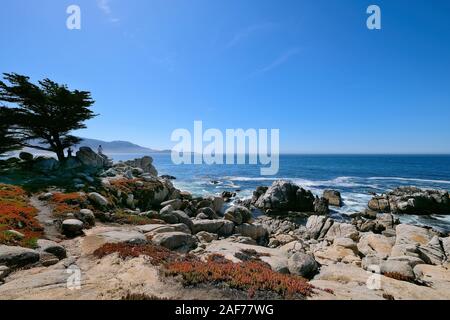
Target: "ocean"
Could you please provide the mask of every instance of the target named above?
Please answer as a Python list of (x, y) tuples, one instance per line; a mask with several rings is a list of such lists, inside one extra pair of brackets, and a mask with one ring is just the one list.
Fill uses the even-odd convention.
[[(153, 157), (155, 166), (161, 175), (166, 174), (175, 176), (174, 185), (179, 189), (189, 191), (195, 195), (219, 194), (223, 191), (238, 191), (238, 198), (244, 198), (251, 197), (253, 191), (259, 186), (270, 186), (273, 181), (280, 179), (290, 180), (318, 195), (322, 194), (324, 189), (333, 189), (341, 192), (344, 204), (343, 208), (332, 208), (332, 216), (339, 219), (347, 219), (349, 214), (364, 210), (373, 193), (383, 193), (400, 186), (414, 186), (426, 189), (433, 189), (450, 190), (450, 155), (280, 155), (280, 170), (276, 176), (260, 176), (260, 165), (173, 165), (170, 154), (147, 154)], [(448, 215), (418, 216), (404, 215), (399, 217), (401, 221), (426, 226), (431, 226), (446, 232), (450, 232), (450, 211)], [(142, 154), (122, 154), (109, 156), (116, 161), (133, 159), (144, 156)]]

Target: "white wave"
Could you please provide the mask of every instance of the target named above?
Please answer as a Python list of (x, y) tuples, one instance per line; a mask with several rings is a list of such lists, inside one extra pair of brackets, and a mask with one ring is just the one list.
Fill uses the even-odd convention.
[(366, 179), (371, 180), (386, 180), (403, 181), (422, 182), (431, 183), (446, 184), (450, 184), (450, 181), (444, 180), (440, 180), (424, 179), (412, 178), (392, 177), (371, 177)]
[(268, 181), (287, 180), (291, 180), (288, 178), (279, 178), (271, 177), (273, 178), (265, 177), (251, 177), (233, 176), (228, 176), (223, 178), (224, 180), (235, 181)]

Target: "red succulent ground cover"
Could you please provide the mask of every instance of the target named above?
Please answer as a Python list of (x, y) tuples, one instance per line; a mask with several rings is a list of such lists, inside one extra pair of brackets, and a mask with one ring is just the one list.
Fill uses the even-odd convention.
[(161, 264), (164, 276), (180, 276), (185, 286), (193, 286), (203, 284), (225, 284), (234, 289), (246, 290), (251, 298), (256, 291), (272, 291), (286, 298), (301, 297), (305, 297), (310, 296), (313, 292), (314, 287), (308, 283), (306, 279), (298, 276), (282, 274), (273, 271), (270, 266), (263, 262), (258, 260), (251, 260), (238, 263), (234, 263), (217, 254), (209, 256), (205, 262), (196, 257), (191, 255), (183, 256), (162, 247), (151, 245), (142, 245), (138, 246), (126, 244), (106, 244), (94, 252), (95, 257), (101, 258), (112, 253), (118, 253), (121, 258), (136, 257), (142, 255), (149, 256), (151, 264), (159, 266)]
[[(37, 211), (34, 207), (29, 204), (27, 193), (20, 187), (10, 185), (0, 184), (0, 244), (13, 245), (17, 245), (27, 247), (34, 247), (36, 244), (36, 240), (43, 235), (43, 229), (36, 219)], [(19, 232), (25, 236), (21, 239), (8, 230), (14, 230)]]
[(132, 193), (137, 189), (136, 182), (140, 180), (138, 179), (127, 179), (123, 178), (125, 179), (121, 179), (111, 180), (110, 182), (111, 186), (115, 189), (128, 194), (128, 193)]
[(50, 201), (53, 207), (53, 213), (57, 216), (63, 216), (68, 213), (72, 213), (81, 209), (82, 204), (86, 203), (87, 199), (86, 196), (77, 192), (72, 193), (54, 193)]

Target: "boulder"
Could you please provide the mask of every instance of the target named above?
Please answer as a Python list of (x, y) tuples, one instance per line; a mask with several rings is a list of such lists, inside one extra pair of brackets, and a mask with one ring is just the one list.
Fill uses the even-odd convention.
[(91, 226), (94, 226), (95, 224), (95, 217), (93, 211), (88, 209), (81, 209), (79, 212), (75, 213), (75, 218)]
[(288, 260), (288, 268), (290, 273), (296, 275), (304, 277), (309, 279), (313, 277), (317, 273), (318, 269), (318, 264), (311, 255), (306, 254), (297, 252), (290, 256)]
[(103, 196), (98, 193), (94, 192), (88, 194), (88, 198), (95, 204), (101, 207), (104, 207), (108, 206), (109, 203), (107, 199)]
[(191, 229), (192, 229), (193, 223), (191, 219), (184, 211), (177, 210), (172, 212), (172, 215), (175, 215), (177, 218), (179, 223), (185, 224), (186, 225)]
[(409, 263), (404, 261), (386, 260), (388, 261), (381, 261), (380, 266), (380, 270), (382, 274), (384, 274), (388, 273), (393, 274), (400, 275), (406, 279), (410, 279), (411, 280), (415, 279), (415, 275), (413, 269)]
[(212, 197), (211, 200), (212, 204), (212, 208), (215, 212), (220, 214), (223, 208), (224, 203), (224, 199), (221, 197)]
[(316, 214), (323, 215), (328, 215), (329, 211), (328, 200), (324, 198), (322, 198), (316, 197), (314, 201), (314, 211)]
[(166, 233), (159, 233), (153, 236), (152, 241), (155, 245), (162, 246), (171, 250), (180, 250), (186, 252), (196, 247), (197, 241), (195, 237), (191, 235), (181, 232), (170, 232)]
[(372, 210), (379, 212), (390, 212), (398, 214), (414, 214), (418, 215), (439, 214), (450, 214), (450, 200), (448, 191), (434, 190), (424, 190), (414, 187), (400, 187), (384, 195), (375, 197), (371, 199), (368, 206)]
[(2, 281), (2, 280), (8, 276), (11, 271), (9, 267), (0, 265), (0, 286)]
[(204, 231), (217, 234), (220, 236), (229, 236), (233, 234), (234, 230), (234, 223), (227, 220), (217, 219), (215, 220), (193, 220), (193, 224), (192, 228), (193, 234), (197, 234), (199, 232)]
[(140, 232), (136, 231), (128, 230), (122, 230), (119, 229), (115, 230), (111, 230), (103, 232), (96, 234), (96, 236), (102, 239), (106, 243), (126, 243), (135, 245), (146, 244), (147, 240), (146, 236)]
[(273, 183), (271, 187), (253, 203), (256, 207), (271, 213), (281, 213), (290, 211), (303, 212), (314, 212), (314, 202), (315, 198), (311, 191), (305, 190), (292, 182), (279, 180)]
[(427, 245), (419, 245), (417, 249), (420, 258), (428, 264), (439, 265), (443, 263), (446, 259), (446, 255), (440, 240), (438, 236), (434, 236)]
[(235, 233), (239, 234), (245, 237), (249, 237), (257, 241), (262, 241), (268, 238), (268, 232), (263, 226), (259, 225), (244, 223), (246, 224), (239, 225), (235, 227)]
[(37, 262), (39, 261), (39, 254), (37, 251), (30, 249), (16, 246), (12, 246), (0, 245), (0, 265), (4, 265), (8, 267), (20, 268)]
[(169, 200), (162, 203), (161, 202), (161, 207), (165, 207), (169, 205), (174, 209), (172, 210), (180, 210), (181, 207), (183, 203), (182, 200), (178, 199), (172, 199), (174, 200)]
[(40, 261), (39, 259), (40, 264), (41, 264), (46, 267), (54, 265), (58, 263), (59, 262), (59, 258), (52, 254), (47, 252), (40, 252)]
[(341, 207), (342, 205), (342, 200), (340, 192), (335, 190), (325, 190), (322, 197), (328, 200), (328, 204), (332, 206)]
[(241, 225), (241, 224), (250, 222), (252, 219), (252, 214), (249, 209), (243, 206), (232, 206), (225, 211), (225, 219), (233, 222), (237, 225)]
[(197, 215), (203, 214), (202, 215), (201, 217), (198, 218), (207, 219), (217, 219), (218, 217), (215, 212), (211, 207), (207, 206), (205, 207), (200, 207), (197, 211)]
[(49, 253), (55, 256), (60, 260), (66, 258), (66, 249), (61, 245), (53, 241), (43, 239), (39, 239), (38, 241), (37, 239), (37, 251)]
[(26, 161), (32, 161), (34, 156), (33, 155), (33, 154), (26, 152), (20, 152), (19, 157), (21, 160)]
[(443, 248), (448, 261), (450, 262), (450, 237), (446, 237), (441, 239), (442, 245)]
[(356, 242), (349, 238), (335, 238), (333, 242), (333, 245), (338, 246), (345, 248), (350, 249), (357, 255), (359, 254), (359, 251)]
[(186, 225), (182, 223), (178, 223), (180, 224), (173, 224), (169, 225), (161, 224), (153, 224), (137, 226), (136, 229), (140, 231), (145, 234), (165, 233), (168, 232), (181, 232), (189, 234), (191, 234), (191, 232), (190, 228)]
[(361, 262), (361, 260), (355, 253), (352, 249), (347, 248), (337, 245), (331, 245), (333, 246), (319, 248), (319, 249), (313, 252), (315, 260), (322, 265), (328, 265), (337, 263), (341, 262), (355, 264), (359, 265)]
[(98, 154), (94, 152), (91, 148), (87, 147), (80, 147), (78, 151), (76, 153), (76, 157), (84, 166), (95, 169), (100, 169), (106, 167), (107, 167), (107, 162), (105, 158)]
[(204, 231), (201, 231), (196, 234), (197, 239), (202, 243), (209, 243), (213, 241), (218, 239), (218, 235), (213, 233), (209, 233)]
[(433, 235), (431, 231), (427, 229), (416, 226), (405, 224), (401, 224), (396, 227), (396, 245), (405, 244), (411, 244), (426, 245), (430, 242), (433, 237)]
[(325, 216), (314, 215), (309, 217), (306, 224), (306, 229), (307, 233), (310, 238), (315, 239), (323, 238), (323, 237), (328, 231), (332, 225), (333, 225), (334, 221)]
[(33, 166), (33, 170), (43, 172), (49, 172), (58, 170), (60, 166), (60, 164), (57, 160), (53, 158), (43, 157), (39, 157), (34, 160)]
[(235, 194), (237, 193), (228, 191), (223, 191), (221, 195), (225, 203), (226, 202), (230, 202), (232, 198), (233, 198), (237, 195)]
[(70, 237), (74, 237), (83, 234), (83, 222), (77, 219), (68, 219), (63, 221), (62, 226), (62, 233), (67, 236)]
[(327, 232), (326, 233), (325, 238), (329, 240), (332, 240), (336, 238), (349, 238), (354, 240), (357, 241), (359, 237), (359, 233), (354, 225), (351, 224), (334, 222), (329, 228)]
[(127, 161), (126, 160), (125, 165), (135, 168), (139, 168), (143, 170), (143, 173), (147, 173), (153, 176), (158, 176), (158, 173), (156, 169), (153, 165), (153, 158), (149, 156), (144, 156), (146, 157), (139, 158), (132, 160)]
[(357, 246), (359, 251), (365, 256), (378, 256), (383, 259), (386, 259), (391, 253), (392, 248), (394, 243), (392, 239), (391, 239), (379, 234), (367, 233), (362, 235), (359, 242)]

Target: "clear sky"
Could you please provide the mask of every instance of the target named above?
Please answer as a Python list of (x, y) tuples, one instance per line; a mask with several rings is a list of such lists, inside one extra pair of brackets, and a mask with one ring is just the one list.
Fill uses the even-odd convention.
[[(205, 128), (280, 128), (281, 152), (320, 153), (450, 153), (450, 0), (282, 0), (46, 0), (2, 0), (0, 7), (0, 72), (16, 72), (31, 76), (34, 81), (47, 77), (76, 89), (90, 90), (96, 102), (94, 109), (100, 116), (88, 122), (88, 129), (77, 132), (81, 136), (106, 140), (126, 140), (154, 148), (171, 148), (170, 135), (175, 128), (192, 129), (194, 120), (203, 120)], [(366, 8), (372, 4), (380, 5), (382, 12), (382, 31), (369, 31), (366, 26)], [(81, 30), (67, 30), (66, 25), (66, 7), (75, 3), (81, 7)]]

